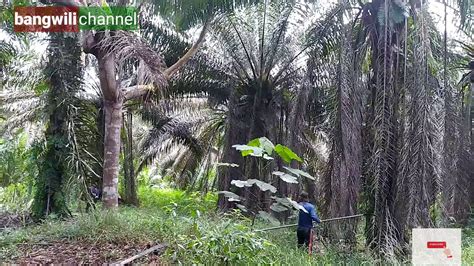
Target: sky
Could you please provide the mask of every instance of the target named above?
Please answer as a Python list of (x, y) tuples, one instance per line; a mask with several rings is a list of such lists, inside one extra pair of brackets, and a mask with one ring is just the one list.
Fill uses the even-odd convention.
[[(455, 11), (451, 8), (447, 7), (446, 9), (447, 15), (447, 30), (448, 38), (451, 38), (468, 41), (468, 37), (463, 33), (459, 31), (457, 26), (460, 22), (459, 16), (455, 15)], [(435, 1), (431, 0), (429, 5), (429, 9), (436, 24), (438, 29), (442, 33), (444, 33), (444, 4), (440, 1)]]

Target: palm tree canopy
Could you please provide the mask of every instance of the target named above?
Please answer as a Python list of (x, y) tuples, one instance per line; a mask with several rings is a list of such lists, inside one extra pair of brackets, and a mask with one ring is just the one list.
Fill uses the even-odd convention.
[(208, 19), (218, 13), (227, 12), (246, 5), (262, 2), (264, 0), (185, 0), (177, 0), (173, 1), (165, 0), (149, 0), (153, 4), (157, 13), (158, 13), (172, 21), (179, 29), (187, 29), (195, 25), (199, 21), (203, 21)]

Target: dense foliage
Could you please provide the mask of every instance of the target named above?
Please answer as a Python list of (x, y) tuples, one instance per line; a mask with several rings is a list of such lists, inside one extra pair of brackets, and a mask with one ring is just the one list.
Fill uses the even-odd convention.
[[(2, 257), (12, 256), (19, 244), (26, 241), (71, 239), (83, 241), (162, 241), (168, 244), (164, 257), (171, 262), (192, 263), (270, 264), (274, 261), (295, 264), (343, 261), (377, 262), (383, 260), (407, 262), (409, 257), (411, 229), (419, 227), (472, 227), (472, 207), (474, 203), (474, 50), (472, 42), (472, 0), (443, 1), (442, 10), (432, 11), (434, 1), (390, 0), (352, 1), (305, 1), (255, 0), (137, 1), (140, 12), (140, 30), (134, 32), (116, 31), (88, 31), (81, 33), (15, 33), (12, 26), (13, 7), (20, 5), (51, 5), (46, 1), (15, 0), (0, 11), (0, 221), (3, 213), (21, 215), (25, 224), (29, 216), (44, 224), (1, 233)], [(264, 236), (252, 230), (256, 227), (292, 222), (301, 208), (295, 200), (304, 189), (325, 218), (363, 214), (365, 218), (325, 224), (317, 234), (326, 239), (324, 254), (309, 258), (293, 246), (290, 230)], [(472, 230), (467, 229), (466, 251), (472, 252)], [(453, 9), (459, 17), (449, 24), (448, 8)], [(335, 254), (346, 249), (354, 254), (346, 257)], [(448, 24), (459, 28), (456, 34), (449, 31)], [(78, 4), (73, 0), (64, 0), (61, 4)], [(439, 14), (443, 25), (434, 21)], [(108, 211), (93, 210), (96, 205)], [(119, 203), (136, 207), (119, 207)]]

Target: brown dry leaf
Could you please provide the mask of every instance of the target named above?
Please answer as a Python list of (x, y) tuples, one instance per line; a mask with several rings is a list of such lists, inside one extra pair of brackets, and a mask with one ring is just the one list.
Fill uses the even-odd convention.
[[(20, 256), (16, 258), (12, 258), (11, 262), (22, 265), (41, 264), (66, 264), (71, 265), (94, 264), (94, 265), (112, 263), (131, 257), (146, 249), (150, 243), (100, 243), (97, 241), (93, 243), (85, 241), (70, 241), (65, 240), (48, 243), (34, 244), (22, 244), (18, 246), (20, 252)], [(161, 265), (159, 257), (153, 253), (140, 259), (135, 263), (143, 263), (155, 265)]]

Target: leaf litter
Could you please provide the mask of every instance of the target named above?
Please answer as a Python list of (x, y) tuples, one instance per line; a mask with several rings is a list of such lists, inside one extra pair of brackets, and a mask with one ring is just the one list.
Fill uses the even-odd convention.
[[(148, 242), (143, 243), (111, 242), (105, 242), (97, 241), (95, 242), (71, 240), (62, 240), (58, 241), (33, 243), (22, 243), (17, 245), (17, 252), (10, 259), (7, 263), (11, 263), (23, 265), (40, 264), (57, 264), (78, 265), (89, 264), (98, 265), (116, 263), (131, 257), (156, 244)], [(133, 262), (140, 264), (144, 263), (154, 265), (161, 265), (158, 252), (154, 252)]]

